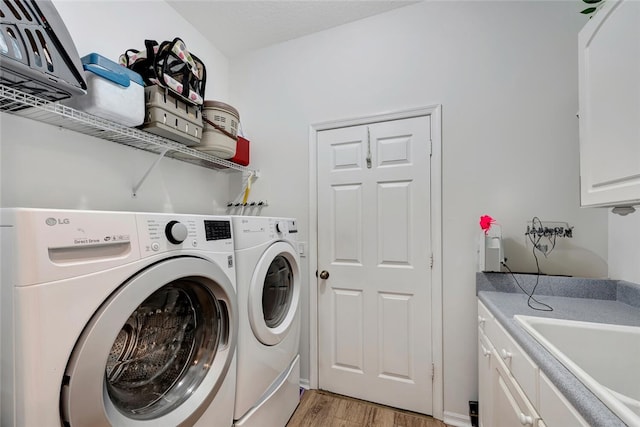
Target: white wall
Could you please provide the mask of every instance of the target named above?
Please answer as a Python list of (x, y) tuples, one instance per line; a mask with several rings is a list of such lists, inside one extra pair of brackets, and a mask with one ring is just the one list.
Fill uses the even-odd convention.
[[(560, 242), (548, 259), (540, 262), (544, 273), (602, 277), (607, 275), (607, 223), (605, 210), (579, 209), (577, 98), (577, 31), (588, 19), (579, 14), (580, 5), (574, 2), (424, 2), (265, 49), (230, 61), (230, 98), (241, 113), (243, 124), (251, 138), (253, 163), (264, 175), (254, 186), (255, 198), (269, 199), (270, 205), (263, 214), (299, 217), (302, 240), (310, 238), (308, 220), (308, 133), (310, 124), (438, 104), (443, 106), (444, 377), (446, 413), (454, 418), (468, 415), (468, 400), (476, 400), (475, 255), (479, 216), (489, 213), (502, 224), (509, 266), (517, 271), (533, 271), (535, 265), (524, 235), (527, 222), (535, 215), (544, 220), (567, 221), (575, 227), (573, 239)], [(302, 378), (309, 378), (309, 337), (302, 334)], [(303, 299), (303, 328), (308, 328), (308, 291)]]
[[(151, 173), (140, 190), (136, 199), (132, 198), (132, 189), (158, 156), (152, 154), (63, 130), (55, 127), (2, 113), (0, 117), (1, 206), (12, 206), (202, 213), (223, 213), (229, 197), (230, 182), (239, 180), (233, 174), (215, 171), (171, 159), (164, 159), (156, 170)], [(180, 36), (188, 46), (207, 65), (208, 77), (206, 91), (207, 99), (226, 99), (228, 94), (228, 61), (217, 49), (164, 2), (118, 1), (74, 1), (56, 0), (54, 4), (66, 25), (81, 56), (91, 52), (97, 52), (115, 61), (128, 48), (143, 49), (145, 38), (161, 41)]]
[(117, 62), (120, 55), (128, 49), (145, 50), (144, 40), (148, 39), (160, 42), (178, 37), (182, 39), (190, 51), (203, 61), (207, 69), (206, 98), (224, 101), (228, 96), (228, 60), (218, 49), (164, 1), (152, 0), (136, 0), (132, 1), (112, 0), (53, 0), (55, 6), (70, 32), (80, 56), (95, 52)]

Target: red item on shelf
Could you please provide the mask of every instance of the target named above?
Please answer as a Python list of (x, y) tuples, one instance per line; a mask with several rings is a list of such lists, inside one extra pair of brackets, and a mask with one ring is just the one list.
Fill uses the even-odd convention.
[(250, 161), (250, 141), (245, 138), (239, 135), (237, 138), (236, 152), (233, 158), (229, 159), (230, 161), (238, 164), (244, 166), (248, 166)]

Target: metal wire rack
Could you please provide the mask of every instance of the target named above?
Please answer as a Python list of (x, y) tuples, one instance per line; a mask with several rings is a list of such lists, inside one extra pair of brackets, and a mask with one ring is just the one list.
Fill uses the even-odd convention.
[(69, 107), (56, 102), (51, 102), (0, 84), (0, 111), (13, 114), (57, 126), (84, 134), (146, 151), (159, 154), (160, 158), (155, 162), (139, 184), (134, 190), (134, 194), (149, 173), (162, 157), (166, 156), (212, 169), (230, 169), (250, 173), (257, 177), (260, 173), (251, 169), (188, 147), (175, 141), (134, 128), (127, 127), (113, 122)]

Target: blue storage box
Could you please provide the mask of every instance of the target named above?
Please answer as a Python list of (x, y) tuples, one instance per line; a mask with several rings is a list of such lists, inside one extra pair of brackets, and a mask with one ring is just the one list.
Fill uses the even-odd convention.
[(137, 126), (143, 123), (145, 114), (144, 83), (140, 75), (129, 69), (96, 53), (92, 53), (81, 58), (87, 83), (87, 94), (71, 99), (67, 104), (72, 107), (126, 126)]

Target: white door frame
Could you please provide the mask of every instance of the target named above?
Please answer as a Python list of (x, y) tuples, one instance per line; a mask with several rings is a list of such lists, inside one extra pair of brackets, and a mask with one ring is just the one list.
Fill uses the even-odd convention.
[(444, 416), (443, 363), (442, 281), (442, 148), (441, 104), (419, 108), (356, 118), (319, 123), (310, 125), (309, 130), (309, 222), (309, 310), (310, 371), (309, 386), (314, 389), (318, 388), (319, 377), (318, 360), (318, 284), (316, 274), (317, 266), (317, 237), (318, 233), (317, 202), (317, 140), (318, 132), (326, 130), (350, 126), (364, 125), (384, 121), (412, 118), (420, 116), (431, 116), (431, 122), (431, 222), (433, 266), (431, 273), (432, 293), (431, 297), (432, 327), (432, 360), (434, 365), (433, 376), (433, 417), (442, 420)]

